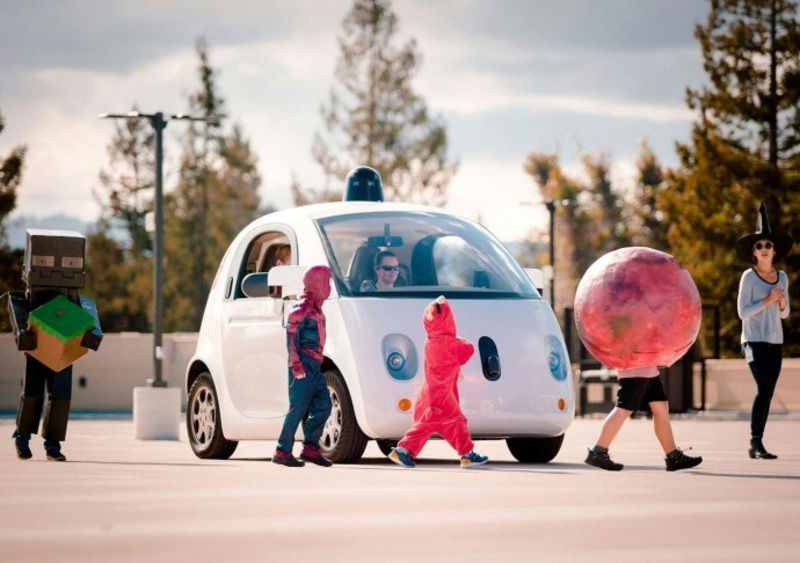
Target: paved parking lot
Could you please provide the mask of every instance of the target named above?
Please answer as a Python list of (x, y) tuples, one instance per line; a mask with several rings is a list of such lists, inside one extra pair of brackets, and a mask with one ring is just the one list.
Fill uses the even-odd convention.
[[(65, 449), (69, 463), (45, 462), (38, 436), (32, 442), (35, 458), (29, 461), (16, 460), (11, 439), (0, 441), (0, 558), (4, 561), (248, 561), (297, 560), (562, 561), (797, 561), (800, 550), (800, 420), (770, 420), (765, 444), (781, 456), (775, 462), (747, 459), (748, 423), (743, 420), (676, 420), (674, 426), (678, 442), (707, 460), (696, 470), (667, 474), (648, 420), (629, 420), (611, 453), (627, 467), (620, 473), (607, 473), (582, 464), (586, 446), (594, 440), (601, 420), (576, 420), (567, 435), (561, 454), (549, 465), (526, 465), (515, 462), (502, 441), (479, 442), (476, 449), (492, 458), (485, 470), (462, 471), (445, 442), (430, 442), (417, 469), (405, 470), (387, 462), (372, 442), (359, 465), (290, 469), (268, 463), (274, 442), (243, 442), (230, 461), (205, 461), (195, 458), (186, 442), (145, 442), (134, 440), (130, 420), (72, 420)], [(13, 420), (0, 420), (0, 435), (11, 437)]]

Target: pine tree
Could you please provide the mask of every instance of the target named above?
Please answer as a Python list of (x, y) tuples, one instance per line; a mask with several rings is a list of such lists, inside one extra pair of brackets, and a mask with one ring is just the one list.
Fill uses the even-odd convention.
[[(21, 181), (26, 149), (24, 144), (13, 148), (7, 156), (0, 155), (0, 294), (13, 289), (21, 289), (22, 284), (21, 275), (22, 251), (18, 249), (13, 249), (9, 247), (3, 222), (16, 206), (17, 191)], [(7, 315), (0, 315), (0, 330), (5, 331), (11, 330)], [(5, 126), (2, 114), (0, 114), (0, 134), (4, 130)]]
[[(738, 355), (740, 326), (736, 311), (736, 294), (742, 270), (747, 266), (736, 259), (733, 247), (739, 236), (753, 232), (758, 202), (765, 201), (773, 227), (788, 233), (796, 240), (800, 240), (800, 34), (796, 2), (785, 0), (713, 0), (706, 24), (697, 26), (695, 34), (701, 45), (708, 86), (687, 92), (687, 104), (698, 112), (690, 143), (678, 147), (680, 167), (666, 175), (666, 186), (658, 198), (659, 207), (666, 213), (671, 250), (684, 264), (693, 276), (705, 301), (720, 305), (722, 349), (725, 355)], [(800, 259), (796, 248), (783, 265), (790, 279), (790, 286), (796, 286)], [(789, 323), (788, 330), (795, 333), (800, 327), (796, 315)], [(788, 339), (787, 352), (797, 354), (800, 346)], [(796, 291), (792, 306), (798, 303)]]
[(632, 244), (639, 246), (645, 246), (666, 252), (669, 250), (667, 238), (667, 225), (664, 220), (664, 214), (658, 205), (658, 196), (665, 186), (664, 179), (664, 169), (646, 140), (642, 140), (637, 165), (638, 171), (629, 221), (632, 226), (631, 233)]
[(563, 173), (556, 154), (542, 153), (530, 153), (523, 166), (532, 177), (543, 201), (554, 202), (555, 236), (555, 310), (559, 315), (564, 308), (572, 305), (577, 285), (586, 269), (600, 256), (616, 248), (627, 245), (631, 242), (622, 217), (629, 212), (624, 201), (610, 181), (608, 158), (603, 155), (596, 156), (586, 155), (582, 158), (588, 182), (572, 178)]
[[(16, 204), (17, 190), (21, 181), (26, 148), (23, 144), (12, 149), (10, 154), (4, 157), (0, 154), (0, 249), (7, 245), (5, 229), (3, 225), (4, 220), (14, 209)], [(0, 112), (0, 135), (6, 126), (2, 115)]]
[(411, 82), (421, 62), (421, 56), (413, 39), (398, 47), (393, 43), (399, 22), (388, 0), (355, 0), (351, 10), (343, 21), (343, 34), (339, 41), (339, 58), (335, 72), (336, 86), (332, 88), (328, 104), (321, 109), (325, 127), (325, 134), (316, 133), (311, 153), (325, 173), (328, 184), (335, 182), (337, 187), (305, 192), (295, 184), (293, 191), (296, 203), (339, 199), (343, 182), (349, 170), (356, 165), (368, 165), (379, 171), (383, 178), (385, 199), (392, 201), (417, 202), (438, 205), (445, 203), (447, 187), (457, 168), (457, 163), (447, 158), (447, 136), (444, 121), (439, 117), (431, 116), (424, 100), (412, 90)]
[[(115, 121), (115, 133), (107, 147), (109, 163), (99, 174), (100, 181), (103, 187), (103, 192), (93, 194), (101, 206), (104, 219), (108, 220), (109, 226), (120, 222), (128, 234), (128, 249), (132, 258), (139, 259), (152, 248), (150, 238), (145, 229), (145, 215), (153, 209), (155, 132), (147, 119), (126, 119)], [(131, 111), (139, 111), (135, 104)]]
[[(178, 185), (165, 199), (165, 254), (170, 267), (166, 269), (164, 326), (166, 331), (199, 329), (206, 300), (214, 274), (227, 247), (241, 229), (260, 214), (258, 190), (261, 182), (256, 159), (240, 125), (235, 125), (230, 133), (226, 133), (219, 121), (189, 123), (180, 162)], [(199, 89), (189, 96), (189, 114), (209, 118), (225, 114), (225, 100), (217, 93), (217, 71), (211, 66), (206, 42), (202, 39), (197, 42)]]

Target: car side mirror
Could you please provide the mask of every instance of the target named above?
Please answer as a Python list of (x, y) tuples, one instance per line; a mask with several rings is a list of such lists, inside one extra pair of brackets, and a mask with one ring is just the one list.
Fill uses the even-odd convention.
[(541, 295), (544, 287), (544, 274), (541, 269), (525, 268), (525, 271), (534, 286)]
[(245, 276), (241, 285), (241, 291), (246, 297), (251, 298), (267, 297), (269, 294), (268, 277), (268, 273), (264, 272), (259, 272), (255, 273), (251, 273)]
[(267, 282), (269, 287), (282, 287), (282, 297), (300, 296), (304, 290), (303, 278), (308, 269), (308, 266), (284, 265), (272, 267), (269, 272), (269, 277)]

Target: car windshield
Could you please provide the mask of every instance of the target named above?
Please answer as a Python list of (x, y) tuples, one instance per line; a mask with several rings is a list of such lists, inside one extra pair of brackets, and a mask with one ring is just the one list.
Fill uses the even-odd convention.
[(452, 297), (540, 298), (529, 278), (503, 245), (478, 224), (449, 215), (429, 212), (402, 212), (398, 211), (350, 214), (320, 219), (317, 223), (327, 250), (340, 294), (354, 296), (435, 296), (442, 294)]

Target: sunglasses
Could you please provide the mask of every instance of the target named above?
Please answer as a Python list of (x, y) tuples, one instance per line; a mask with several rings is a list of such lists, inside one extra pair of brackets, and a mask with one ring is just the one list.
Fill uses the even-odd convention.
[(382, 265), (384, 266), (379, 266), (379, 268), (386, 272), (397, 271), (399, 270), (399, 266), (390, 266)]
[(762, 250), (762, 248), (768, 249), (768, 250), (773, 248), (773, 243), (768, 241), (768, 242), (763, 243), (759, 242), (754, 245), (755, 250)]

